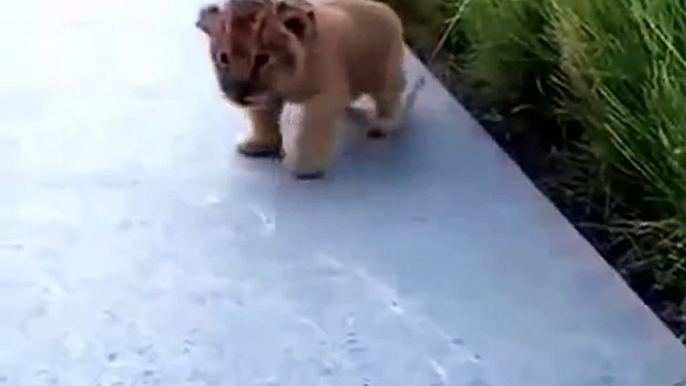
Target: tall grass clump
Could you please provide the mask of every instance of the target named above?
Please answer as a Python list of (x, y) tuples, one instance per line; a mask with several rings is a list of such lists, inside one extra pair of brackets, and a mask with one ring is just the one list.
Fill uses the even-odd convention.
[(445, 49), (460, 53), (453, 58), (460, 77), (482, 105), (494, 106), (505, 116), (526, 107), (539, 119), (525, 128), (532, 136), (549, 138), (557, 160), (565, 166), (538, 183), (622, 274), (637, 291), (681, 337), (686, 331), (686, 0), (447, 0), (444, 16), (448, 25)]

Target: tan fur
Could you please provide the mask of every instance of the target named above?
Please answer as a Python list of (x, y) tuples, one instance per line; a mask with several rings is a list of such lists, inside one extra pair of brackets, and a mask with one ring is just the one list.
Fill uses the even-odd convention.
[[(354, 100), (362, 95), (369, 95), (375, 103), (376, 113), (369, 130), (372, 136), (386, 135), (398, 128), (401, 109), (401, 98), (405, 83), (403, 64), (404, 48), (402, 25), (396, 13), (385, 4), (366, 0), (340, 0), (336, 2), (315, 4), (302, 0), (233, 0), (232, 5), (228, 5), (218, 12), (201, 14), (198, 24), (210, 35), (212, 56), (222, 89), (229, 99), (248, 109), (253, 128), (251, 137), (240, 145), (246, 154), (255, 148), (263, 149), (281, 142), (278, 133), (278, 117), (283, 101), (303, 104), (304, 112), (292, 151), (285, 155), (284, 165), (299, 177), (320, 176), (330, 167), (335, 158), (336, 124)], [(255, 83), (246, 97), (239, 97), (231, 86), (234, 79), (245, 79)], [(262, 66), (259, 78), (246, 76), (254, 69), (255, 57), (259, 52), (270, 56), (268, 63)], [(221, 51), (230, 56), (230, 69), (217, 64)]]

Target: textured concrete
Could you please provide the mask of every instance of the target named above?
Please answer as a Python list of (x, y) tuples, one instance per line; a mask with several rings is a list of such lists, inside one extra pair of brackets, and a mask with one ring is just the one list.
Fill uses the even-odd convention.
[(283, 385), (420, 386), (673, 386), (686, 379), (686, 351), (442, 88), (431, 78), (420, 95), (405, 136), (386, 142), (350, 141), (329, 180), (293, 181), (274, 161), (241, 159), (232, 148), (246, 125), (240, 114), (220, 101), (205, 55), (205, 39), (192, 27), (198, 2), (150, 0), (53, 0), (46, 2), (8, 1), (0, 15), (0, 46), (5, 54), (0, 70), (0, 386), (208, 385), (215, 386)]

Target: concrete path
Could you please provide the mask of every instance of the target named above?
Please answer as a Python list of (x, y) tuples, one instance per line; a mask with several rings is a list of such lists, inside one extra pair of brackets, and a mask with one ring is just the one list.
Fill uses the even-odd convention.
[[(686, 381), (686, 351), (454, 100), (431, 78), (420, 94), (405, 136), (385, 142), (351, 141), (329, 180), (302, 182), (291, 180), (274, 161), (245, 160), (234, 153), (234, 143), (247, 126), (240, 113), (221, 102), (205, 55), (205, 38), (193, 27), (198, 1), (126, 0), (53, 0), (45, 2), (9, 1), (0, 14), (0, 46), (4, 53), (0, 74), (0, 386), (126, 386), (130, 385), (197, 386), (411, 386), (677, 386)], [(424, 71), (410, 59), (414, 74)]]

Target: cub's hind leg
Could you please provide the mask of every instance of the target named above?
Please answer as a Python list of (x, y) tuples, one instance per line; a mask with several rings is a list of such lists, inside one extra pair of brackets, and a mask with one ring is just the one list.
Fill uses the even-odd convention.
[(398, 130), (401, 124), (402, 96), (405, 85), (405, 76), (401, 69), (399, 73), (394, 77), (382, 88), (369, 94), (375, 103), (375, 113), (371, 122), (367, 133), (369, 138), (382, 138)]
[(249, 136), (244, 140), (238, 144), (237, 149), (243, 155), (249, 157), (262, 157), (279, 156), (281, 152), (282, 141), (279, 123), (280, 116), (283, 108), (282, 104), (260, 108), (251, 108), (247, 109), (247, 114), (252, 127)]

